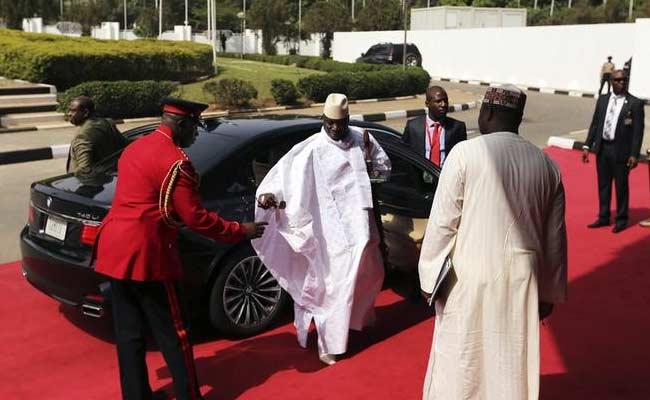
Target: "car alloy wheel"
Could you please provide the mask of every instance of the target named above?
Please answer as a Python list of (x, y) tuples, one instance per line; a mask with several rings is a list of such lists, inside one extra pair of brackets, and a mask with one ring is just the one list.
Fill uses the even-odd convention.
[(406, 65), (411, 66), (418, 66), (418, 60), (417, 56), (411, 54), (407, 54), (406, 61)]
[(223, 294), (224, 313), (233, 324), (246, 326), (255, 325), (269, 318), (277, 306), (282, 292), (282, 288), (257, 256), (248, 256), (234, 266), (226, 279)]

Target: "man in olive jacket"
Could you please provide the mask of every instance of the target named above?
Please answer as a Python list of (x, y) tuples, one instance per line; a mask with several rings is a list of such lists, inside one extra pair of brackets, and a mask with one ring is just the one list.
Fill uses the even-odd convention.
[(93, 100), (88, 97), (82, 96), (76, 98), (70, 103), (67, 115), (69, 122), (76, 126), (80, 126), (80, 131), (71, 142), (66, 171), (82, 177), (92, 175), (98, 163), (102, 160), (126, 146), (127, 140), (117, 129), (112, 121), (104, 118), (100, 118), (95, 115), (95, 106)]

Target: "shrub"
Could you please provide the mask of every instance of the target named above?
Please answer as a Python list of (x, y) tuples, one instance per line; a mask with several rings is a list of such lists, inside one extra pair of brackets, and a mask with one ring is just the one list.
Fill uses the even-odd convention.
[(161, 115), (161, 99), (174, 91), (178, 84), (167, 81), (95, 81), (81, 84), (67, 90), (60, 101), (59, 111), (65, 112), (73, 98), (80, 96), (88, 96), (94, 99), (97, 114), (104, 117), (117, 118), (129, 118)]
[[(336, 61), (319, 57), (295, 55), (273, 55), (251, 54), (245, 54), (244, 59), (261, 62), (285, 65), (294, 65), (297, 67), (318, 70), (326, 72), (353, 72), (376, 71), (394, 69), (402, 69), (401, 65), (368, 64), (364, 63), (349, 63)], [(240, 54), (230, 53), (221, 53), (220, 55), (224, 57), (239, 58)]]
[(89, 38), (72, 38), (58, 35), (36, 34), (0, 29), (0, 76), (23, 79), (34, 82), (45, 82), (54, 85), (61, 91), (86, 81), (149, 80), (190, 81), (213, 72), (211, 46), (194, 43), (151, 40), (121, 41), (96, 40)]
[(349, 99), (356, 99), (377, 98), (410, 95), (425, 93), (431, 78), (427, 72), (420, 68), (409, 68), (405, 70), (393, 69), (384, 71), (362, 72), (341, 72), (324, 75), (312, 75), (299, 80), (298, 87), (308, 98), (318, 102), (324, 101), (329, 93), (335, 92), (346, 94)]
[(271, 81), (271, 93), (277, 104), (291, 104), (295, 103), (299, 96), (299, 93), (293, 82), (283, 79), (275, 79)]
[(238, 79), (223, 79), (216, 81), (210, 81), (204, 84), (203, 89), (204, 92), (214, 97), (216, 103), (227, 108), (236, 108), (248, 105), (251, 99), (256, 98), (258, 93), (254, 86), (249, 82)]

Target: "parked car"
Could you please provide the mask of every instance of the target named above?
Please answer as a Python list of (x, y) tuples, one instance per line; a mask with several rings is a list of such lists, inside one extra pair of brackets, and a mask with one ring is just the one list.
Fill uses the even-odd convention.
[[(381, 43), (372, 46), (355, 61), (359, 62), (377, 64), (403, 64), (403, 55), (404, 45), (401, 43)], [(411, 66), (422, 66), (422, 57), (416, 45), (412, 44), (406, 44), (406, 65)]]
[[(100, 318), (106, 314), (110, 289), (104, 277), (94, 272), (91, 260), (91, 253), (98, 227), (110, 208), (117, 179), (115, 171), (117, 154), (104, 162), (107, 171), (92, 179), (81, 181), (70, 173), (32, 183), (28, 222), (20, 235), (23, 273), (28, 281), (39, 290), (63, 303), (80, 308), (84, 315)], [(273, 165), (296, 144), (319, 131), (322, 123), (319, 119), (296, 116), (206, 120), (207, 127), (199, 133), (196, 141), (186, 152), (201, 176), (200, 193), (205, 207), (228, 219), (244, 221), (252, 221), (254, 214), (256, 188)], [(244, 336), (262, 331), (274, 321), (289, 300), (286, 294), (256, 255), (249, 242), (234, 245), (219, 243), (186, 229), (181, 229), (178, 239), (185, 275), (183, 285), (187, 294), (189, 308), (194, 316), (207, 317), (213, 326), (225, 334)], [(439, 173), (437, 167), (402, 144), (398, 133), (389, 128), (369, 122), (351, 121), (352, 125), (364, 127), (376, 138), (391, 158), (393, 168), (389, 182), (380, 185), (377, 195), (389, 255), (388, 260), (394, 267), (415, 269)], [(132, 140), (152, 132), (154, 124), (127, 131), (126, 135)]]

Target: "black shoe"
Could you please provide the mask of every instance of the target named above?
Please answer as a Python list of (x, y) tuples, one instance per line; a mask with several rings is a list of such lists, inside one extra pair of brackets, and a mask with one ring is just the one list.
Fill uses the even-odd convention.
[(618, 233), (626, 229), (627, 228), (627, 224), (616, 224), (612, 230), (613, 233)]
[(607, 226), (610, 224), (609, 221), (599, 219), (592, 223), (586, 226), (589, 228), (597, 228)]

